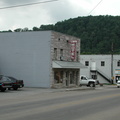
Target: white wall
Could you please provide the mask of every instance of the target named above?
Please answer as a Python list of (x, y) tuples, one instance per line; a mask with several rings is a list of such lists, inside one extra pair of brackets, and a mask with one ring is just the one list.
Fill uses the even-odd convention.
[[(101, 71), (102, 72), (106, 75), (110, 77), (111, 77), (111, 69), (110, 60), (111, 60), (110, 56), (102, 55), (80, 55), (80, 62), (85, 65), (85, 61), (89, 61), (89, 65), (87, 69), (86, 70), (82, 69), (81, 72), (82, 75), (83, 73), (87, 75), (89, 77), (91, 77), (91, 73), (90, 72), (92, 65), (92, 64), (94, 61), (96, 65), (96, 69)], [(97, 75), (97, 79), (102, 83), (108, 83), (105, 79), (98, 74)], [(101, 66), (101, 61), (105, 61), (105, 66)]]
[[(96, 69), (98, 69), (108, 76), (109, 76), (110, 79), (111, 77), (111, 55), (80, 55), (80, 62), (85, 65), (85, 61), (89, 61), (89, 65), (87, 69), (81, 69), (81, 74), (86, 74), (89, 78), (90, 76), (90, 69), (92, 65), (93, 60), (95, 63), (96, 61)], [(120, 65), (118, 68), (117, 63), (120, 59), (120, 55), (113, 55), (113, 75), (115, 78), (115, 71), (116, 69), (120, 70)], [(107, 83), (107, 81), (102, 77), (98, 74), (98, 80), (99, 80), (103, 83)], [(101, 61), (105, 61), (105, 66), (101, 66)], [(120, 77), (120, 74), (119, 75)], [(115, 79), (114, 80), (115, 82)]]
[(11, 76), (15, 77), (19, 79), (23, 79), (25, 84), (25, 86), (32, 87), (49, 87), (50, 85), (49, 77), (50, 73), (50, 44), (51, 32), (49, 31), (42, 31), (40, 32), (25, 32), (7, 33), (0, 33), (0, 74)]

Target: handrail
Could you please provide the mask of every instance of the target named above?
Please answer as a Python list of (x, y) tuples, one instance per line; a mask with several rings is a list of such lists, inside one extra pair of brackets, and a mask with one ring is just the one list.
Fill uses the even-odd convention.
[(96, 68), (95, 72), (96, 71), (97, 72), (102, 76), (109, 82), (111, 82), (111, 78), (100, 70), (101, 69)]

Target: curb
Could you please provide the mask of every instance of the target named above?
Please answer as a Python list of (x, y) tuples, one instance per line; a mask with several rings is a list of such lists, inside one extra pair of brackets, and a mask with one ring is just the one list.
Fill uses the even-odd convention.
[(82, 88), (74, 88), (66, 89), (66, 91), (73, 91), (86, 90), (95, 90), (95, 87), (86, 87)]
[(51, 92), (58, 92), (71, 91), (75, 91), (88, 90), (95, 90), (95, 87), (79, 87), (77, 88), (70, 88), (58, 89), (53, 89), (55, 90)]

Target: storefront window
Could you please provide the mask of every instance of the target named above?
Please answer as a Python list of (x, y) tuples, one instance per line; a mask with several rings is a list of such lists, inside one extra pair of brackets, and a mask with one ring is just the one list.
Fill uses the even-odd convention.
[(55, 72), (54, 75), (55, 84), (56, 83), (60, 83), (60, 77), (59, 72)]
[(57, 71), (54, 73), (54, 77), (55, 83), (63, 83), (63, 71)]
[(60, 82), (63, 83), (63, 71), (61, 71), (60, 74)]

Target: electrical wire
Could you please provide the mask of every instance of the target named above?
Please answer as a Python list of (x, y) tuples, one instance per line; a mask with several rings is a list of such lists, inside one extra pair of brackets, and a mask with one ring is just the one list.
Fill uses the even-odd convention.
[(87, 14), (89, 15), (94, 11), (103, 0), (100, 0), (100, 2)]
[(0, 10), (3, 9), (7, 9), (19, 7), (29, 6), (37, 4), (40, 4), (52, 2), (58, 1), (60, 0), (50, 0), (41, 2), (31, 3), (18, 5), (9, 6), (5, 7), (1, 7)]

